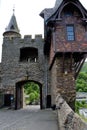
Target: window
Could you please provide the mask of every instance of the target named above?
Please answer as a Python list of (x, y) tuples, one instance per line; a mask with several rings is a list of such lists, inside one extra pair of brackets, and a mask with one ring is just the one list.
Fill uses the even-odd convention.
[(11, 29), (15, 29), (13, 25), (9, 28)]
[(66, 29), (67, 33), (67, 40), (72, 41), (75, 39), (74, 32), (74, 26), (72, 25), (67, 25)]
[(37, 62), (38, 58), (38, 50), (35, 48), (28, 47), (28, 49), (26, 46), (25, 48), (21, 48), (20, 51), (20, 61), (23, 62), (27, 62), (32, 63), (33, 61), (33, 63)]
[(70, 11), (65, 11), (65, 16), (70, 17), (68, 16), (73, 16), (73, 13)]

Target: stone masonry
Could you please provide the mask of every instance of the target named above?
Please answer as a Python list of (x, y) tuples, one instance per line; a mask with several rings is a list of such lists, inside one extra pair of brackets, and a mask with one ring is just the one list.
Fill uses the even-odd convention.
[[(19, 38), (21, 37), (17, 37), (10, 39), (9, 37), (5, 37), (3, 40), (3, 48), (2, 55), (1, 72), (2, 72), (1, 79), (2, 79), (1, 84), (1, 88), (2, 86), (5, 90), (3, 91), (6, 93), (10, 93), (15, 95), (15, 87), (17, 82), (26, 81), (26, 80), (33, 81), (34, 81), (41, 84), (42, 86), (42, 91), (43, 107), (46, 107), (46, 101), (45, 103), (46, 93), (46, 87), (45, 89), (46, 83), (46, 72), (45, 74), (46, 67), (44, 63), (45, 63), (45, 60), (43, 52), (44, 41), (41, 35), (36, 35), (34, 40), (33, 38), (32, 40), (31, 36), (28, 36), (28, 35), (24, 37), (24, 39)], [(37, 62), (29, 62), (20, 61), (20, 49), (22, 48), (34, 48), (38, 50), (38, 57)], [(27, 77), (27, 72), (28, 74), (28, 80)]]
[[(52, 102), (56, 104), (56, 100), (55, 100), (59, 92), (60, 94), (61, 92), (61, 95), (67, 102), (72, 108), (73, 109), (74, 109), (74, 105), (73, 105), (75, 102), (76, 91), (75, 90), (75, 85), (74, 72), (75, 74), (74, 70), (70, 71), (70, 66), (69, 62), (70, 62), (68, 58), (66, 58), (65, 63), (65, 67), (66, 65), (64, 72), (62, 70), (63, 64), (62, 66), (63, 62), (62, 64), (62, 59), (61, 57), (57, 57), (55, 60), (54, 64), (52, 68), (51, 79), (52, 77), (51, 81), (52, 81), (51, 83), (52, 87), (51, 85), (51, 90), (53, 94), (52, 93), (53, 98), (52, 96)], [(54, 85), (54, 89), (53, 87)]]

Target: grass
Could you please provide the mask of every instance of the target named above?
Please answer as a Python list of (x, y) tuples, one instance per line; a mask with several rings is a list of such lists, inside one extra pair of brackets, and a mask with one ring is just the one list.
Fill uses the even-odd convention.
[(82, 115), (79, 114), (79, 115), (83, 121), (84, 120), (86, 122), (87, 122), (87, 118)]

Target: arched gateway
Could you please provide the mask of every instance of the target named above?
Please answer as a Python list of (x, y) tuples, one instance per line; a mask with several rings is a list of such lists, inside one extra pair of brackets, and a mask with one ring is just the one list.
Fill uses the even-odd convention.
[(40, 109), (44, 108), (43, 107), (42, 100), (42, 95), (43, 97), (42, 92), (42, 84), (35, 81), (25, 80), (26, 81), (21, 81), (16, 83), (15, 90), (16, 88), (15, 95), (15, 108), (16, 110), (22, 108), (23, 108), (24, 104), (25, 106), (24, 99), (24, 85), (27, 83), (32, 82), (36, 82), (34, 83), (38, 84), (40, 92)]

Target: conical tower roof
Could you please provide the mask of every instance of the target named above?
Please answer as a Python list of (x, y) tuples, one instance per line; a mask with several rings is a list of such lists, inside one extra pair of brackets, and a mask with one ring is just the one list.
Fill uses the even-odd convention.
[(13, 14), (7, 27), (5, 32), (3, 33), (6, 34), (10, 32), (11, 34), (11, 32), (15, 33), (20, 34), (20, 33), (17, 23), (16, 18), (14, 14), (14, 11)]

